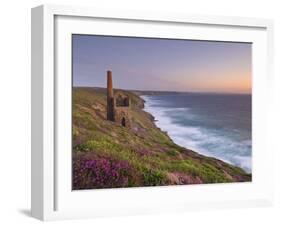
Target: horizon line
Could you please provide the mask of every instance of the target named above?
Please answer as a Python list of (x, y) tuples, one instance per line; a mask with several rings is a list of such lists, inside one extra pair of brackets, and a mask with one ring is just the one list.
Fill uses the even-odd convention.
[[(229, 94), (246, 95), (252, 95), (252, 92), (228, 92), (210, 91), (185, 91), (163, 90), (147, 90), (129, 89), (117, 88), (113, 88), (113, 89), (129, 91), (144, 92), (166, 92), (183, 93), (195, 93), (218, 94)], [(74, 86), (73, 84), (72, 88), (99, 88), (106, 89), (107, 87), (88, 86)]]

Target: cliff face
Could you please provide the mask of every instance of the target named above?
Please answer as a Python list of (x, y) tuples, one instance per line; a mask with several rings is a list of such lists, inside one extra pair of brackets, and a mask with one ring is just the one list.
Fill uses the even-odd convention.
[(218, 183), (251, 181), (251, 176), (241, 169), (214, 158), (207, 157), (199, 154), (193, 151), (179, 146), (174, 143), (165, 132), (156, 127), (153, 121), (153, 116), (143, 110), (144, 102), (141, 98), (132, 92), (124, 91), (119, 91), (130, 97), (131, 105), (129, 112), (130, 123), (130, 127), (125, 127), (120, 124), (105, 120), (107, 116), (106, 107), (106, 90), (101, 88), (73, 88), (73, 95), (73, 189), (84, 189), (118, 187), (149, 186), (164, 185), (183, 184)]

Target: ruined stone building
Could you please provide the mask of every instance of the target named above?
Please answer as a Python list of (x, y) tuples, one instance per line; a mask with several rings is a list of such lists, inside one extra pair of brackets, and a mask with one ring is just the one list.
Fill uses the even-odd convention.
[(117, 123), (125, 127), (130, 127), (130, 98), (122, 92), (118, 91), (114, 93), (113, 86), (112, 77), (112, 73), (111, 71), (107, 71), (107, 120), (109, 120)]

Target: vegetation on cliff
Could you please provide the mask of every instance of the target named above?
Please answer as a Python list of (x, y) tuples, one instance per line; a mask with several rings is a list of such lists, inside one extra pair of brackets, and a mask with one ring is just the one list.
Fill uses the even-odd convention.
[(251, 175), (240, 168), (234, 166), (217, 159), (201, 155), (193, 151), (177, 145), (171, 140), (167, 134), (155, 126), (153, 116), (143, 110), (144, 102), (139, 96), (132, 92), (119, 90), (131, 98), (130, 119), (130, 127), (124, 127), (116, 123), (106, 120), (106, 89), (100, 88), (73, 88), (73, 128), (72, 132), (73, 138), (73, 189), (110, 188), (117, 187), (151, 186), (181, 184), (218, 183), (251, 181)]

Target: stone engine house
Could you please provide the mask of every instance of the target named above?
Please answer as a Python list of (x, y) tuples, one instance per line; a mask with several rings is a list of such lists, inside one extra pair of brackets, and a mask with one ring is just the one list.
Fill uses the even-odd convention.
[(114, 93), (113, 86), (112, 77), (112, 73), (111, 71), (107, 71), (107, 120), (109, 120), (113, 122), (115, 122), (125, 127), (130, 127), (130, 112), (129, 114), (130, 106), (130, 98), (127, 96), (122, 92), (118, 91)]

